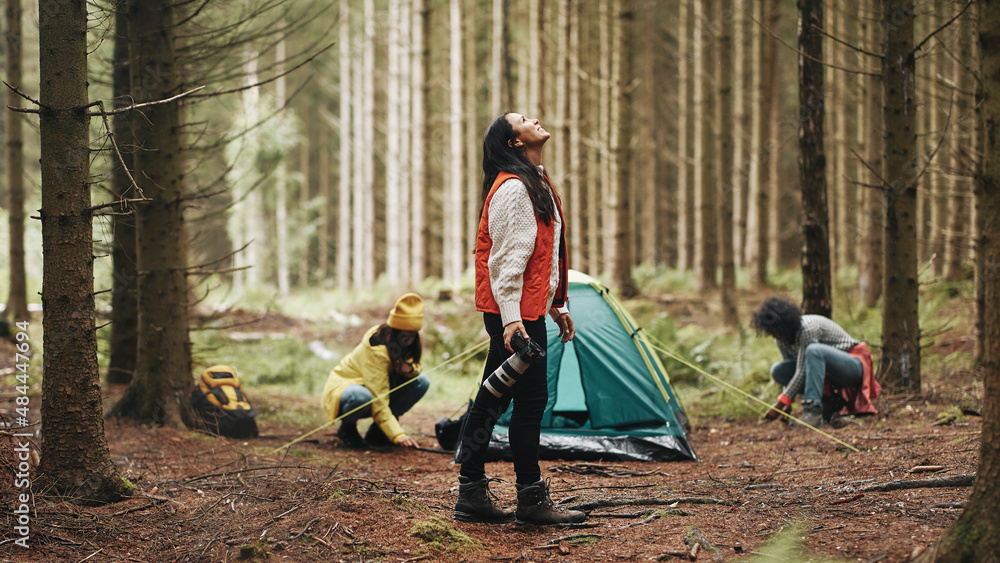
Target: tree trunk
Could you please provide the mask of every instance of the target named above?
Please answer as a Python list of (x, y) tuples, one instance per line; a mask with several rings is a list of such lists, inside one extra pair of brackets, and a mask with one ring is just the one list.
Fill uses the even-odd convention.
[(691, 70), (692, 56), (690, 34), (692, 29), (689, 5), (689, 0), (680, 0), (676, 31), (678, 43), (678, 74), (677, 78), (678, 94), (678, 113), (677, 118), (679, 123), (677, 141), (678, 192), (677, 201), (677, 268), (682, 271), (687, 271), (693, 268), (694, 249), (693, 245), (694, 237), (693, 205), (694, 197), (690, 171), (691, 167), (690, 140), (692, 136), (691, 115), (693, 113), (689, 101), (693, 99)]
[(631, 117), (632, 89), (629, 85), (634, 77), (633, 52), (634, 22), (635, 14), (633, 0), (615, 0), (614, 24), (616, 41), (613, 46), (616, 55), (618, 71), (613, 77), (617, 84), (615, 91), (617, 95), (613, 101), (618, 107), (616, 120), (612, 120), (617, 129), (614, 133), (615, 143), (614, 161), (616, 174), (616, 222), (618, 226), (614, 236), (616, 251), (614, 257), (614, 280), (622, 297), (628, 300), (639, 293), (630, 273), (633, 263), (635, 239), (634, 234), (635, 222), (632, 218), (630, 205), (632, 184), (631, 163), (632, 126)]
[[(391, 288), (398, 288), (401, 283), (400, 259), (402, 252), (402, 236), (399, 218), (402, 210), (399, 204), (400, 160), (400, 88), (399, 63), (401, 58), (400, 37), (401, 23), (399, 19), (401, 4), (399, 0), (389, 0), (386, 24), (388, 28), (387, 47), (387, 74), (385, 98), (386, 112), (385, 137), (386, 142), (385, 157), (385, 235), (386, 239), (385, 252), (385, 280)], [(454, 134), (451, 141), (452, 145), (461, 140)]]
[[(768, 60), (764, 56), (764, 35), (759, 24), (753, 23), (752, 28), (751, 51), (751, 100), (750, 104), (751, 122), (751, 138), (748, 171), (749, 180), (746, 243), (746, 265), (752, 285), (759, 288), (766, 284), (767, 216), (766, 166), (767, 106), (771, 101), (764, 91), (764, 67)], [(758, 22), (765, 22), (764, 11), (766, 2), (762, 0), (753, 4), (754, 16)]]
[(541, 38), (540, 0), (528, 0), (527, 5), (528, 15), (527, 19), (528, 25), (526, 47), (527, 45), (527, 57), (522, 68), (527, 68), (527, 74), (522, 78), (519, 71), (519, 80), (526, 82), (527, 98), (526, 110), (530, 116), (537, 118), (541, 111), (542, 98), (541, 93), (545, 75), (539, 71), (543, 56), (543, 50)]
[[(949, 120), (949, 115), (956, 115), (954, 106), (955, 94), (953, 90), (942, 87), (936, 79), (929, 81), (931, 113), (931, 130), (936, 142), (941, 138), (941, 144), (935, 159), (935, 166), (928, 170), (927, 183), (927, 192), (931, 200), (930, 218), (931, 230), (931, 237), (927, 244), (929, 253), (934, 256), (931, 270), (937, 278), (943, 276), (945, 260), (947, 208), (948, 204), (946, 174), (951, 169), (950, 156), (953, 150), (952, 133), (954, 126), (950, 124), (947, 131), (941, 130)], [(951, 17), (950, 10), (954, 4), (948, 0), (934, 0), (930, 25), (933, 30)], [(928, 75), (934, 77), (944, 73), (947, 66), (943, 63), (941, 54), (931, 52)]]
[[(782, 84), (779, 68), (783, 50), (774, 39), (769, 39), (765, 44), (764, 55), (765, 59), (764, 76), (766, 92), (767, 112), (765, 122), (767, 131), (765, 152), (767, 152), (766, 187), (762, 185), (763, 197), (767, 197), (767, 202), (763, 202), (763, 208), (767, 210), (767, 217), (761, 219), (766, 222), (761, 225), (762, 232), (758, 235), (766, 240), (765, 248), (761, 249), (762, 255), (760, 261), (765, 270), (757, 273), (766, 277), (766, 266), (771, 265), (777, 267), (781, 262), (781, 249), (782, 219), (787, 211), (781, 196), (782, 190), (779, 181), (779, 167), (782, 143), (780, 132), (779, 116), (781, 112)], [(778, 28), (781, 10), (779, 0), (764, 0), (767, 6), (768, 26), (772, 30)]]
[[(850, 265), (853, 258), (851, 250), (855, 245), (849, 234), (853, 226), (849, 221), (856, 207), (853, 197), (854, 191), (847, 181), (848, 160), (847, 155), (847, 115), (851, 104), (849, 88), (846, 86), (850, 77), (843, 75), (831, 82), (831, 87), (835, 89), (834, 102), (834, 153), (832, 182), (835, 196), (835, 235), (830, 241), (837, 241), (831, 256), (833, 274)], [(847, 4), (834, 4), (835, 36), (846, 40), (847, 34), (846, 18), (847, 12)], [(834, 65), (845, 67), (846, 58), (841, 44), (835, 46), (831, 43), (831, 58)]]
[(423, 209), (425, 181), (424, 160), (424, 151), (431, 141), (424, 121), (426, 83), (424, 78), (427, 65), (427, 49), (425, 43), (427, 17), (423, 0), (414, 0), (412, 7), (412, 39), (413, 49), (411, 63), (411, 78), (413, 86), (411, 101), (412, 106), (411, 141), (411, 178), (409, 202), (411, 206), (409, 239), (411, 278), (417, 284), (424, 278), (424, 249), (423, 240), (424, 220)]
[(95, 328), (92, 222), (90, 190), (90, 160), (87, 82), (87, 3), (43, 0), (39, 4), (40, 79), (39, 94), (39, 121), (41, 145), (43, 277), (42, 288), (43, 367), (41, 412), (41, 458), (34, 490), (41, 491), (51, 488), (53, 493), (92, 503), (115, 502), (131, 492), (131, 485), (122, 479), (110, 455), (104, 431)]
[(918, 301), (919, 293), (917, 274), (916, 197), (918, 174), (915, 134), (916, 126), (914, 34), (914, 0), (885, 0), (883, 7), (883, 19), (899, 24), (884, 27), (884, 53), (882, 70), (884, 94), (884, 177), (887, 184), (883, 188), (886, 204), (884, 240), (883, 301), (881, 381), (887, 390), (921, 392)]
[(996, 561), (1000, 548), (1000, 521), (996, 516), (1000, 506), (1000, 314), (1000, 232), (1000, 152), (996, 151), (1000, 138), (1000, 97), (989, 95), (1000, 91), (1000, 59), (994, 47), (1000, 39), (1000, 4), (995, 0), (983, 0), (979, 6), (980, 12), (978, 35), (982, 59), (981, 75), (984, 92), (982, 111), (985, 119), (985, 148), (983, 172), (977, 176), (975, 200), (980, 236), (977, 241), (977, 274), (982, 280), (982, 294), (978, 306), (987, 310), (982, 329), (984, 342), (981, 369), (984, 384), (983, 415), (980, 456), (974, 484), (963, 513), (936, 544), (917, 561), (924, 562)]
[[(369, 150), (364, 133), (364, 103), (363, 78), (364, 74), (363, 61), (364, 48), (362, 38), (357, 34), (352, 34), (352, 91), (358, 95), (352, 97), (353, 104), (351, 141), (353, 147), (352, 172), (352, 206), (350, 211), (352, 231), (352, 248), (351, 284), (355, 288), (364, 287), (364, 239), (373, 235), (365, 231), (364, 216), (364, 207), (367, 200), (364, 173), (365, 153)], [(326, 176), (323, 171), (325, 148), (321, 148), (320, 159), (320, 184)], [(325, 128), (321, 131), (320, 146), (325, 147), (325, 139), (329, 129)]]
[(362, 275), (361, 280), (365, 287), (370, 286), (375, 280), (375, 177), (374, 147), (375, 137), (375, 114), (374, 110), (375, 94), (375, 11), (374, 0), (364, 0), (364, 46), (362, 60), (363, 67), (362, 76), (362, 125), (360, 129), (364, 140), (363, 145), (364, 149), (362, 172), (363, 185), (362, 224)]
[(617, 136), (617, 122), (615, 116), (618, 109), (615, 93), (617, 86), (614, 82), (616, 68), (612, 68), (613, 51), (618, 47), (614, 42), (613, 32), (611, 23), (612, 15), (611, 0), (598, 0), (599, 51), (599, 114), (608, 117), (597, 121), (599, 128), (600, 158), (600, 205), (591, 209), (600, 209), (600, 226), (601, 246), (599, 271), (614, 280), (614, 272), (617, 201), (617, 175), (613, 165)]
[[(248, 183), (250, 187), (243, 206), (243, 228), (246, 259), (245, 282), (251, 288), (259, 288), (264, 281), (266, 246), (265, 237), (261, 236), (265, 229), (264, 194), (264, 182)], [(243, 112), (250, 117), (247, 121), (248, 127), (252, 127), (260, 118), (260, 88), (251, 86), (258, 82), (259, 52), (249, 46), (245, 47), (244, 84), (245, 89), (242, 93)], [(261, 131), (251, 128), (247, 133), (242, 158), (255, 181), (260, 179), (260, 172), (256, 165), (254, 155), (259, 154), (261, 146)], [(327, 273), (326, 255), (322, 253), (325, 246), (321, 244), (320, 277), (325, 280)]]
[(444, 259), (444, 282), (456, 282), (461, 275), (463, 258), (462, 244), (463, 222), (463, 189), (464, 177), (463, 173), (462, 112), (462, 43), (461, 26), (462, 16), (459, 0), (450, 0), (450, 57), (450, 78), (449, 82), (450, 104), (449, 134), (450, 142), (450, 155), (448, 163), (448, 185), (444, 209), (445, 217), (449, 217), (445, 224)]
[[(111, 330), (107, 384), (127, 384), (131, 382), (136, 364), (138, 341), (138, 320), (135, 216), (115, 214), (113, 220), (112, 258), (113, 264)], [(130, 89), (128, 22), (129, 1), (123, 0), (115, 6), (115, 42), (113, 54), (113, 95), (117, 106), (128, 104)], [(113, 200), (119, 200), (129, 197), (139, 197), (132, 190), (132, 182), (129, 178), (129, 172), (115, 156), (110, 186)], [(127, 148), (133, 146), (132, 127), (127, 113), (113, 117), (114, 136), (127, 166), (132, 157), (132, 151)]]
[(799, 96), (800, 118), (799, 141), (800, 154), (799, 161), (802, 202), (802, 225), (803, 247), (801, 262), (803, 281), (803, 311), (808, 314), (817, 314), (830, 317), (832, 312), (831, 279), (827, 194), (823, 129), (825, 112), (824, 99), (822, 35), (818, 30), (823, 27), (824, 16), (822, 3), (805, 0), (799, 0)]
[(504, 31), (504, 0), (493, 0), (492, 5), (491, 52), (491, 61), (489, 73), (490, 113), (495, 118), (504, 108), (503, 86), (504, 66), (505, 59), (503, 46), (505, 42)]
[(579, 6), (576, 0), (568, 0), (568, 53), (569, 61), (567, 121), (566, 125), (569, 148), (567, 186), (563, 188), (568, 194), (565, 211), (568, 225), (571, 263), (576, 268), (586, 269), (584, 258), (584, 232), (582, 220), (584, 207), (581, 188), (583, 181), (581, 159), (582, 150), (580, 130), (580, 29)]
[[(138, 207), (136, 212), (139, 328), (136, 370), (132, 384), (112, 410), (112, 415), (179, 428), (196, 424), (189, 398), (193, 386), (190, 346), (188, 338), (188, 288), (186, 278), (186, 240), (183, 212), (184, 197), (180, 110), (177, 102), (146, 107), (134, 130), (136, 145), (144, 148), (135, 152), (133, 164), (137, 178), (148, 179), (142, 186), (144, 196), (153, 199)], [(129, 20), (130, 70), (133, 96), (139, 101), (161, 100), (181, 92), (180, 73), (174, 49), (174, 20), (171, 6), (154, 0), (134, 0)], [(161, 80), (148, 80), (148, 69), (156, 69)]]
[[(275, 171), (275, 244), (277, 268), (277, 278), (279, 293), (282, 297), (288, 297), (290, 293), (290, 277), (287, 218), (288, 206), (287, 167), (285, 163), (285, 158), (282, 158)], [(286, 79), (284, 75), (284, 64), (286, 53), (286, 41), (283, 36), (277, 43), (275, 52), (276, 64), (275, 72), (278, 76), (275, 82), (276, 108), (282, 113), (287, 102), (286, 89)], [(281, 29), (285, 28), (285, 24), (282, 20), (278, 25)]]
[(701, 109), (696, 115), (695, 136), (695, 218), (697, 242), (696, 247), (696, 265), (699, 289), (703, 291), (717, 288), (715, 276), (717, 265), (718, 240), (717, 217), (718, 176), (716, 175), (718, 162), (717, 140), (718, 130), (718, 106), (715, 100), (715, 72), (718, 48), (716, 44), (715, 20), (708, 21), (716, 15), (714, 0), (696, 0), (695, 7), (696, 31), (695, 41), (696, 61), (695, 65), (700, 71), (700, 77), (696, 77), (696, 89), (700, 83), (701, 96), (695, 91), (695, 105)]
[[(865, 219), (863, 234), (864, 257), (859, 284), (867, 307), (874, 308), (882, 294), (882, 277), (883, 253), (882, 245), (884, 230), (885, 197), (882, 189), (874, 187), (866, 187), (863, 194), (863, 211)], [(883, 89), (881, 76), (870, 76), (868, 80), (868, 86), (865, 107), (867, 128), (866, 155), (867, 182), (868, 186), (881, 186), (883, 174), (883, 120), (882, 99)], [(876, 21), (867, 24), (866, 35), (866, 44), (869, 51), (878, 51), (879, 29)]]
[[(555, 65), (552, 71), (555, 78), (552, 120), (552, 130), (556, 132), (555, 147), (555, 173), (550, 172), (550, 176), (563, 198), (562, 205), (564, 216), (563, 228), (568, 230), (570, 213), (575, 213), (575, 207), (571, 207), (572, 202), (566, 199), (569, 173), (568, 154), (568, 129), (567, 125), (569, 49), (569, 8), (570, 0), (556, 0), (556, 20), (554, 28), (555, 40)], [(570, 235), (567, 231), (566, 240), (570, 240)]]
[[(718, 212), (718, 249), (722, 273), (721, 302), (723, 321), (731, 327), (738, 327), (739, 321), (736, 300), (736, 287), (734, 253), (734, 200), (737, 196), (740, 173), (734, 166), (734, 137), (740, 135), (741, 128), (734, 122), (733, 101), (734, 66), (733, 31), (734, 23), (733, 18), (723, 18), (717, 51), (718, 59), (716, 78), (719, 93), (718, 130), (725, 133), (717, 136), (719, 149), (720, 165), (719, 169), (718, 194), (715, 199)], [(742, 88), (735, 96), (742, 97)], [(738, 20), (735, 25), (742, 25)]]
[[(477, 112), (482, 107), (479, 98), (479, 78), (481, 74), (481, 68), (477, 61), (477, 43), (478, 37), (477, 10), (469, 9), (465, 11), (464, 38), (464, 105), (463, 110), (465, 151), (463, 192), (466, 200), (465, 213), (465, 230), (462, 251), (467, 259), (471, 259), (479, 223), (480, 175), (481, 162), (477, 157), (479, 150), (481, 121)], [(565, 147), (565, 136), (560, 134), (560, 142), (558, 146)], [(564, 173), (567, 169), (558, 160), (559, 172)]]
[(956, 140), (956, 150), (952, 151), (949, 222), (948, 223), (948, 236), (944, 259), (944, 278), (949, 281), (957, 281), (965, 278), (962, 268), (963, 261), (967, 256), (968, 242), (971, 238), (970, 222), (970, 195), (971, 189), (968, 171), (973, 169), (972, 151), (961, 148), (973, 146), (972, 125), (974, 121), (971, 117), (973, 110), (971, 95), (975, 88), (974, 77), (967, 69), (967, 61), (972, 61), (971, 43), (973, 35), (974, 24), (968, 11), (957, 20), (958, 30), (956, 37), (959, 44), (958, 62), (953, 65), (954, 73), (954, 81), (957, 89), (953, 111), (955, 125), (952, 131), (952, 138)]
[[(675, 123), (671, 124), (670, 131), (660, 131), (657, 114), (660, 99), (666, 96), (673, 97), (666, 82), (657, 74), (658, 49), (635, 49), (639, 61), (636, 114), (633, 120), (637, 136), (634, 158), (637, 180), (630, 205), (636, 215), (637, 227), (640, 231), (638, 252), (639, 262), (652, 266), (665, 263), (671, 266), (675, 264), (676, 248), (676, 211), (675, 206), (677, 184), (659, 184), (657, 178), (660, 150), (658, 135), (665, 134), (676, 138), (680, 130)], [(659, 32), (666, 18), (657, 17), (651, 20), (644, 18), (636, 32), (642, 36), (654, 31)], [(637, 7), (633, 3), (633, 10), (644, 15), (651, 6), (644, 3)], [(663, 9), (659, 8), (656, 14), (661, 15)]]
[(338, 197), (338, 231), (336, 253), (337, 288), (347, 289), (350, 285), (352, 247), (351, 230), (351, 190), (353, 178), (351, 174), (352, 154), (352, 134), (354, 130), (352, 118), (352, 101), (357, 104), (352, 85), (351, 58), (350, 5), (348, 0), (340, 0), (339, 39), (339, 78), (340, 82), (339, 121), (339, 158)]
[(399, 63), (400, 89), (398, 107), (400, 116), (399, 137), (399, 185), (397, 192), (399, 212), (397, 216), (399, 223), (398, 230), (400, 238), (398, 264), (400, 283), (404, 286), (409, 286), (420, 282), (411, 278), (409, 241), (410, 226), (411, 145), (412, 137), (410, 113), (413, 85), (411, 79), (412, 65), (411, 24), (412, 26), (411, 2), (405, 0), (401, 5), (399, 19), (401, 48), (398, 55), (401, 59)]
[(747, 100), (745, 32), (744, 10), (753, 5), (742, 6), (740, 0), (733, 0), (733, 17), (722, 25), (732, 25), (731, 72), (732, 109), (733, 114), (731, 140), (733, 144), (733, 155), (732, 168), (734, 172), (732, 179), (733, 196), (732, 239), (733, 254), (736, 266), (741, 267), (745, 265), (745, 256), (747, 228), (747, 212), (748, 186), (744, 178), (746, 152), (747, 128), (746, 102)]
[[(23, 120), (21, 113), (7, 112), (6, 129), (6, 144), (9, 241), (9, 291), (5, 315), (16, 320), (28, 320), (30, 315), (27, 306), (27, 287), (25, 269), (24, 236), (24, 201)], [(7, 81), (11, 86), (22, 87), (22, 24), (21, 0), (7, 0), (6, 5), (7, 35), (6, 50)], [(8, 107), (20, 108), (22, 97), (12, 91), (7, 92)]]
[[(309, 209), (311, 178), (310, 161), (314, 123), (304, 122), (299, 151), (299, 171), (301, 179), (299, 187), (298, 198), (300, 218), (305, 222), (309, 222), (312, 216)], [(310, 282), (311, 244), (312, 237), (308, 234), (302, 234), (301, 247), (298, 253), (298, 266), (297, 285), (303, 288), (308, 287)], [(306, 103), (306, 113), (316, 106), (307, 102)]]
[[(397, 0), (389, 0), (387, 16), (388, 20), (388, 41), (386, 104), (385, 206), (386, 250), (385, 278), (390, 287), (397, 288), (401, 285), (402, 273), (400, 268), (403, 242), (399, 218), (402, 211), (399, 194), (400, 190), (400, 94), (401, 84), (399, 75), (401, 54), (400, 37), (400, 17), (401, 2)], [(452, 119), (452, 133), (460, 127), (460, 121)], [(451, 144), (460, 143), (460, 135), (452, 134)]]

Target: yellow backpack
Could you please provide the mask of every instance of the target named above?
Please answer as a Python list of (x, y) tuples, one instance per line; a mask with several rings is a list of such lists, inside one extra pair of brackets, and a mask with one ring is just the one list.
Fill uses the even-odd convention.
[(192, 405), (204, 422), (208, 431), (214, 434), (235, 438), (255, 437), (259, 434), (255, 419), (255, 410), (244, 392), (238, 375), (232, 367), (224, 365), (216, 365), (205, 370), (201, 375), (191, 396)]

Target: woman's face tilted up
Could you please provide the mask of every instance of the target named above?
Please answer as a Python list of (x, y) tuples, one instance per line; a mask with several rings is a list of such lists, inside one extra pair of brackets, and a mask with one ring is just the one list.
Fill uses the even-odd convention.
[(515, 135), (515, 140), (511, 142), (512, 146), (519, 148), (518, 144), (528, 149), (534, 148), (539, 149), (549, 139), (550, 135), (545, 129), (540, 126), (537, 119), (529, 119), (520, 114), (514, 113), (508, 113), (506, 116), (507, 121), (511, 124)]

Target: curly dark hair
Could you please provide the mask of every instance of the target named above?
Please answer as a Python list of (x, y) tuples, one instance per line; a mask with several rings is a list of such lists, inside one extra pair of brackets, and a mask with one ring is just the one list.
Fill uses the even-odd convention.
[(802, 312), (799, 307), (787, 299), (779, 297), (772, 297), (765, 300), (752, 315), (751, 325), (756, 331), (758, 335), (765, 333), (781, 340), (791, 343), (795, 342), (801, 323)]

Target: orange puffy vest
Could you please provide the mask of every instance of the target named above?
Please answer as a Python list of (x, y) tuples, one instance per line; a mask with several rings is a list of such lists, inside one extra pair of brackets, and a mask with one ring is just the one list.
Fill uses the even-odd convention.
[[(521, 319), (526, 320), (535, 320), (545, 315), (548, 298), (555, 229), (554, 218), (548, 226), (536, 215), (537, 234), (534, 249), (529, 259), (524, 272), (520, 307)], [(490, 203), (498, 187), (508, 179), (517, 178), (514, 174), (501, 172), (494, 181), (483, 207), (477, 235), (475, 255), (475, 299), (477, 311), (500, 314), (500, 310), (494, 297), (491, 287), (488, 262), (493, 242), (489, 232), (489, 209)], [(557, 307), (565, 304), (567, 268), (565, 237), (565, 221), (563, 221), (562, 235), (559, 244), (559, 283), (552, 306)], [(553, 187), (553, 193), (556, 205), (556, 212), (563, 218), (560, 200)]]

